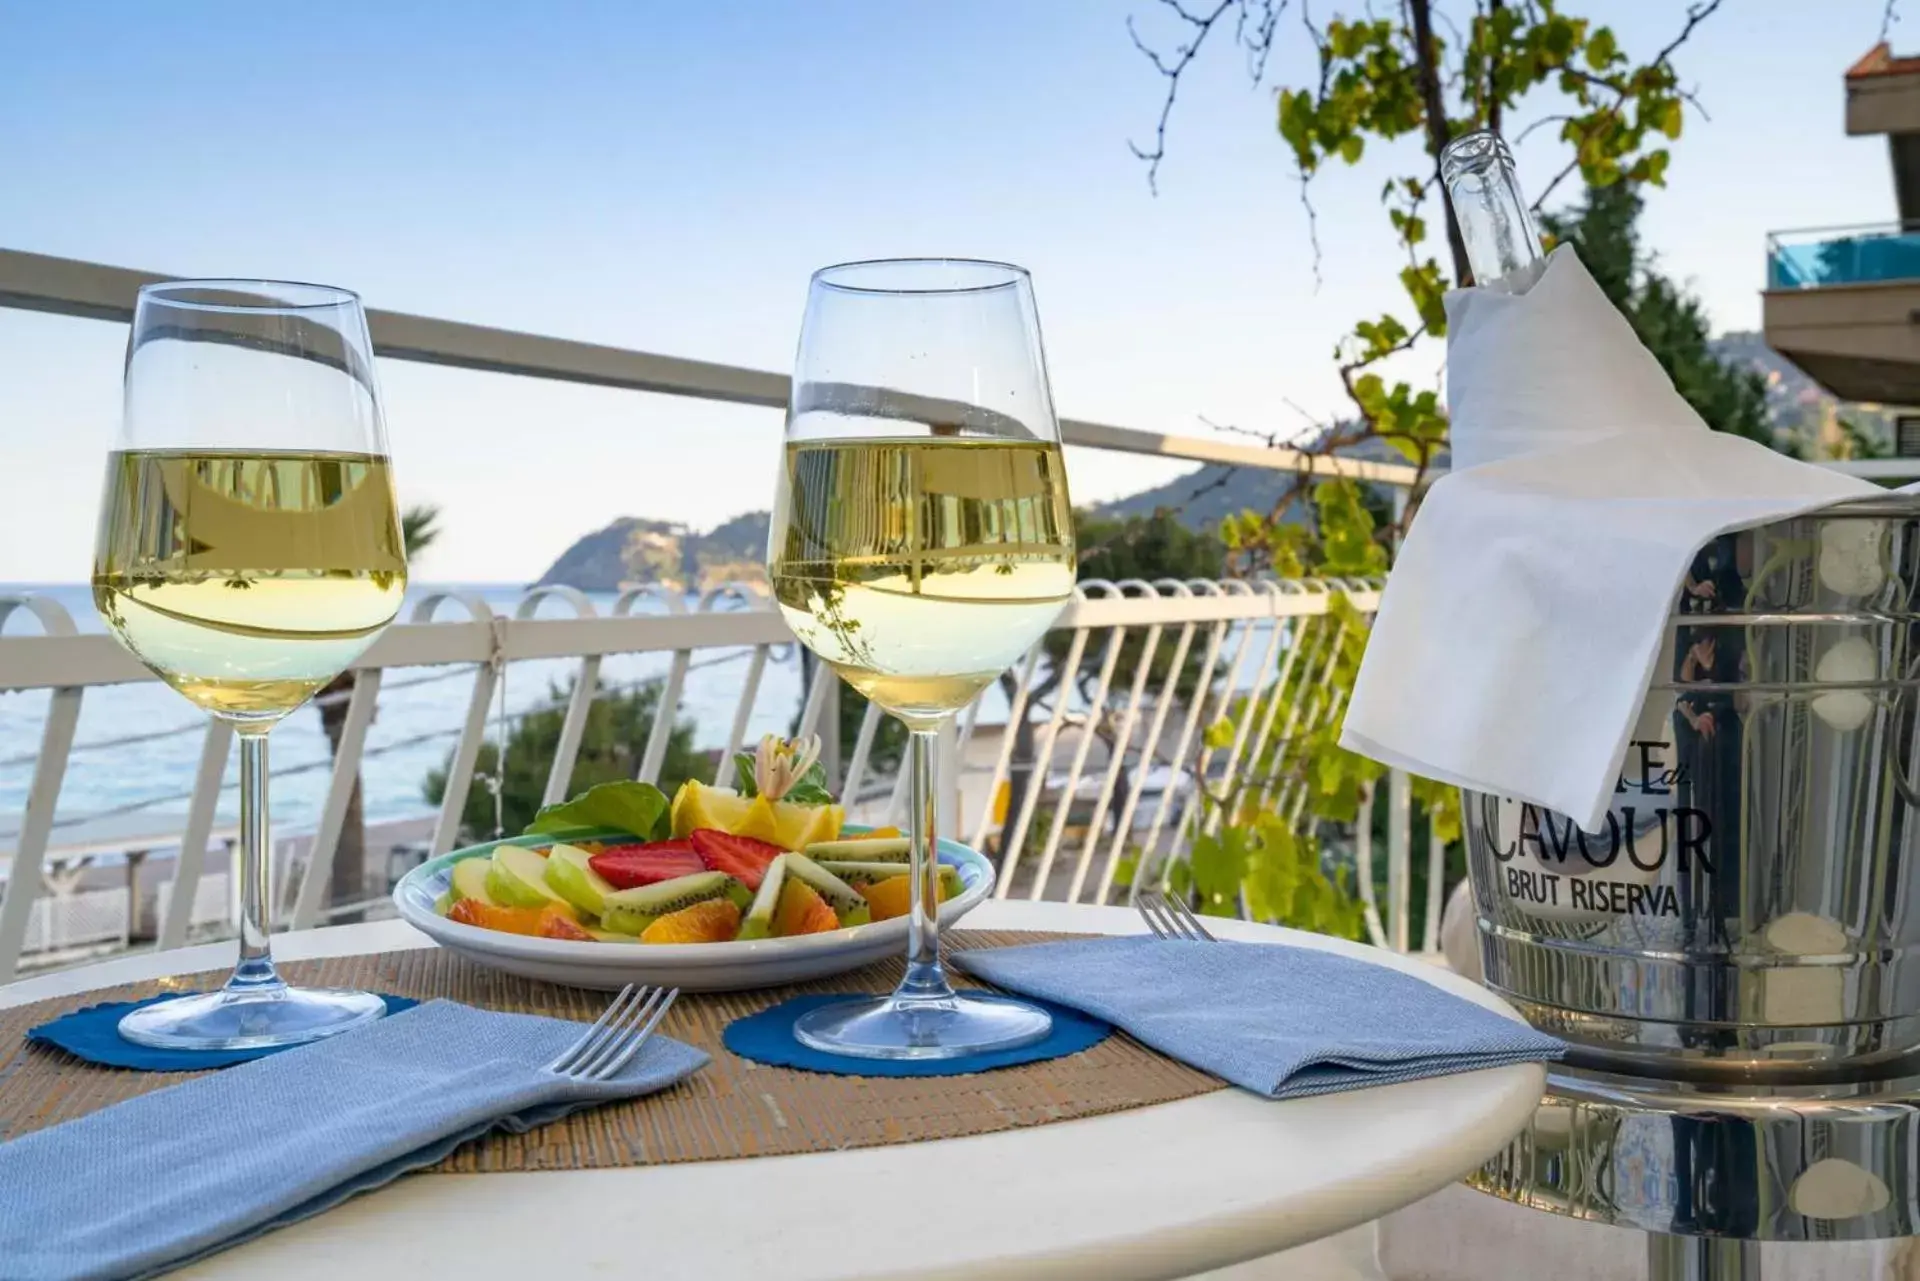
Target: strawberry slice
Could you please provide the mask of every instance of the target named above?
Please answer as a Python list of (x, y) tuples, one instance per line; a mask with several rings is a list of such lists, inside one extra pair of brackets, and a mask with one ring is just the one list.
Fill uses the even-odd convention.
[(689, 841), (682, 839), (610, 847), (588, 859), (590, 867), (603, 878), (618, 889), (628, 889), (699, 873), (707, 869)]
[(689, 840), (705, 869), (725, 873), (740, 881), (751, 891), (758, 891), (770, 863), (783, 852), (779, 846), (754, 838), (711, 829), (696, 829), (689, 834)]

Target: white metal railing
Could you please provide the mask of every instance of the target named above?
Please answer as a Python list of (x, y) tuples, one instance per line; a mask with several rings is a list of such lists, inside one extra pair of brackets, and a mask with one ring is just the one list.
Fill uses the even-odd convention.
[[(368, 319), (376, 355), (422, 363), (782, 409), (787, 405), (789, 379), (782, 374), (379, 310), (369, 308)], [(1418, 483), (1420, 472), (1410, 465), (1362, 460), (1199, 437), (1175, 436), (1063, 417), (1059, 422), (1065, 443), (1104, 450), (1274, 470), (1346, 476), (1400, 487)], [(139, 286), (173, 278), (168, 275), (0, 248), (0, 306), (126, 323), (129, 319)]]
[[(1298, 662), (1323, 676), (1342, 635), (1329, 607), (1338, 591), (1366, 618), (1378, 604), (1377, 585), (1348, 582), (1082, 582), (1051, 634), (1020, 667), (1004, 726), (981, 724), (982, 695), (945, 738), (943, 829), (1000, 855), (998, 894), (1098, 903), (1113, 901), (1123, 863), (1136, 865), (1127, 898), (1178, 861), (1199, 814), (1198, 788), (1227, 793), (1268, 747), (1324, 724), (1341, 710), (1323, 678), (1288, 684)], [(699, 650), (746, 648), (750, 658), (713, 781), (725, 782), (759, 696), (759, 676), (773, 647), (794, 643), (783, 619), (757, 588), (730, 586), (710, 591), (690, 608), (675, 592), (629, 591), (604, 615), (582, 593), (536, 588), (505, 616), (474, 595), (424, 598), (356, 663), (347, 716), (320, 816), (291, 899), (290, 928), (321, 924), (335, 854), (382, 683), (393, 668), (466, 664), (471, 686), (429, 848), (436, 855), (455, 846), (498, 686), (513, 661), (565, 657), (579, 661), (543, 794), (562, 797), (574, 768), (603, 657), (663, 652), (671, 656), (637, 776), (656, 782), (679, 711), (686, 673)], [(0, 903), (0, 976), (10, 977), (30, 941), (49, 936), (30, 911), (39, 891), (60, 875), (45, 860), (80, 701), (94, 688), (156, 679), (106, 635), (79, 635), (59, 605), (46, 597), (0, 598), (0, 618), (22, 609), (40, 621), (46, 636), (0, 635), (0, 688), (52, 690), (31, 794), (16, 839), (8, 893)], [(202, 877), (232, 735), (225, 723), (209, 719), (171, 881), (157, 903), (157, 946), (181, 946), (194, 926), (216, 918), (225, 893)], [(844, 797), (884, 796), (872, 819), (903, 817), (902, 780), (878, 777), (869, 764), (882, 713), (870, 704), (838, 787)], [(1371, 843), (1360, 836), (1358, 872), (1376, 942), (1406, 948), (1403, 840), (1389, 856), (1389, 920), (1372, 907)], [(837, 727), (840, 681), (820, 666), (800, 705), (801, 733)], [(1249, 782), (1294, 822), (1303, 821), (1306, 789), (1296, 780)], [(1204, 730), (1237, 706), (1238, 728), (1229, 747), (1205, 747)], [(558, 593), (576, 613), (560, 619), (531, 617), (540, 600)], [(998, 732), (991, 765), (968, 768), (975, 739)], [(1015, 752), (1019, 725), (1031, 717), (1036, 741), (1030, 763)], [(1017, 808), (1002, 807), (1017, 767), (1030, 779)], [(1119, 657), (1131, 638), (1141, 644), (1130, 671), (1120, 674)], [(634, 612), (657, 593), (665, 612)], [(1164, 645), (1172, 652), (1163, 668), (1154, 661)]]
[[(998, 892), (1108, 902), (1130, 850), (1156, 875), (1178, 857), (1197, 786), (1227, 787), (1268, 742), (1340, 713), (1313, 683), (1308, 706), (1282, 706), (1281, 663), (1306, 662), (1323, 645), (1329, 588), (1304, 584), (1084, 583), (1058, 625), (1072, 674), (1044, 706), (1032, 697), (1051, 662), (1036, 650), (1012, 693), (1009, 722), (986, 780), (963, 768), (974, 740), (989, 734), (976, 701), (942, 743), (950, 786), (940, 800), (941, 830), (985, 840), (1015, 770), (1014, 733), (1030, 712), (1036, 717), (1036, 760), (1008, 831)], [(605, 656), (656, 652), (672, 656), (637, 776), (657, 780), (696, 651), (748, 647), (748, 665), (716, 780), (742, 742), (771, 648), (793, 642), (781, 618), (752, 590), (726, 587), (688, 605), (675, 591), (626, 593), (606, 616), (572, 589), (540, 589), (503, 617), (475, 596), (454, 592), (421, 602), (357, 662), (344, 731), (290, 918), (294, 929), (319, 923), (333, 858), (384, 679), (392, 668), (470, 663), (472, 684), (430, 845), (435, 854), (453, 847), (501, 676), (514, 661), (565, 658), (579, 662), (545, 796), (564, 794)], [(0, 983), (14, 975), (38, 895), (82, 697), (92, 687), (154, 679), (109, 636), (79, 633), (53, 600), (0, 598), (0, 688), (51, 691), (0, 915)], [(377, 353), (387, 358), (771, 407), (785, 406), (789, 382), (779, 374), (375, 310), (368, 313)], [(1402, 489), (1417, 481), (1416, 468), (1062, 419), (1068, 445), (1251, 468), (1351, 477)], [(138, 286), (166, 276), (0, 248), (0, 306), (125, 322)], [(232, 737), (228, 726), (209, 721), (156, 938), (162, 948), (182, 945), (193, 918)], [(1405, 947), (1406, 822), (1389, 823), (1387, 921), (1369, 909), (1373, 940)], [(848, 796), (879, 788), (897, 814), (903, 783), (868, 777), (880, 713), (871, 707), (842, 774)], [(1206, 751), (1200, 735), (1232, 697), (1257, 692), (1230, 747)], [(808, 688), (801, 729), (838, 725), (835, 679)], [(560, 597), (575, 613), (567, 619), (532, 616), (545, 598)], [(1153, 677), (1153, 654), (1172, 644), (1171, 676)], [(1095, 780), (1085, 823), (1074, 821), (1081, 783)], [(1119, 663), (1129, 635), (1139, 637), (1142, 655), (1129, 671)], [(1204, 676), (1182, 699), (1177, 674), (1195, 666)], [(40, 634), (23, 634), (7, 625), (31, 614)], [(1349, 591), (1364, 613), (1372, 608), (1372, 588)], [(1369, 860), (1372, 846), (1363, 822), (1355, 847)], [(1281, 797), (1297, 816), (1305, 794)], [(652, 593), (662, 612), (637, 612)], [(1064, 774), (1052, 779), (1055, 755), (1065, 754)], [(1358, 880), (1371, 896), (1370, 864)], [(1405, 788), (1387, 789), (1403, 808)]]

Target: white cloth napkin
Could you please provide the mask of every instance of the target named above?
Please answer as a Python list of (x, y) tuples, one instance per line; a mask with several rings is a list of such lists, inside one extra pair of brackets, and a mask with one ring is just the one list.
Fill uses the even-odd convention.
[(1524, 294), (1462, 289), (1448, 295), (1448, 385), (1455, 470), (1427, 494), (1390, 575), (1340, 737), (1343, 746), (1393, 767), (1554, 809), (1593, 831), (1602, 826), (1675, 600), (1698, 549), (1723, 533), (1886, 492), (1869, 482), (1787, 458), (1751, 441), (1711, 431), (1688, 406), (1568, 245), (1559, 247)]

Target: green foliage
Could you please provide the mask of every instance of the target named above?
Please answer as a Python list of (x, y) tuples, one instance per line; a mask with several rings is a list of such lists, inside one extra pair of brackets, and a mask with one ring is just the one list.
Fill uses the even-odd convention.
[(1676, 389), (1712, 428), (1776, 447), (1776, 435), (1766, 403), (1764, 379), (1756, 372), (1727, 365), (1710, 349), (1711, 330), (1701, 303), (1677, 283), (1653, 269), (1640, 250), (1636, 223), (1644, 201), (1630, 185), (1590, 188), (1579, 206), (1542, 220), (1554, 238), (1572, 243), (1590, 272), (1674, 382)]
[[(1225, 913), (1236, 910), (1241, 895), (1256, 918), (1358, 939), (1364, 918), (1346, 867), (1327, 873), (1327, 858), (1316, 832), (1321, 824), (1351, 825), (1360, 820), (1360, 802), (1384, 774), (1383, 766), (1338, 746), (1338, 717), (1323, 717), (1330, 699), (1351, 688), (1365, 648), (1366, 621), (1342, 593), (1335, 595), (1326, 614), (1303, 623), (1291, 644), (1300, 656), (1288, 667), (1282, 705), (1301, 708), (1305, 728), (1271, 737), (1254, 757), (1241, 763), (1233, 791), (1205, 795), (1205, 812), (1225, 811), (1218, 834), (1195, 837), (1189, 869), (1173, 878), (1176, 890), (1194, 895), (1202, 910)], [(1457, 790), (1428, 780), (1414, 780), (1414, 797), (1440, 840), (1457, 843), (1461, 833)], [(1234, 700), (1228, 715), (1208, 728), (1204, 746), (1214, 751), (1230, 748), (1245, 717), (1260, 715), (1267, 699), (1243, 697)], [(1366, 531), (1365, 519), (1350, 515), (1354, 536)], [(1361, 544), (1377, 553), (1378, 545), (1363, 537)], [(1296, 802), (1305, 822), (1293, 820)]]
[[(1184, 527), (1173, 512), (1161, 510), (1148, 517), (1107, 518), (1077, 511), (1075, 515), (1077, 546), (1082, 550), (1078, 574), (1081, 581), (1104, 580), (1119, 583), (1133, 578), (1151, 583), (1161, 580), (1218, 579), (1224, 571), (1225, 550), (1217, 538)], [(1150, 664), (1149, 681), (1157, 689), (1171, 670), (1176, 647), (1173, 635), (1164, 632)], [(1144, 653), (1144, 628), (1126, 632), (1115, 671), (1135, 673)], [(1065, 665), (1072, 635), (1052, 630), (1044, 640), (1051, 676)], [(1086, 645), (1074, 679), (1088, 685), (1094, 680), (1103, 657), (1101, 647)], [(1202, 646), (1191, 646), (1177, 688), (1183, 697), (1189, 695), (1199, 675)], [(1112, 698), (1124, 698), (1128, 687), (1116, 679)]]
[(1223, 827), (1217, 835), (1202, 834), (1195, 837), (1186, 871), (1175, 891), (1187, 893), (1202, 914), (1236, 916), (1242, 894), (1253, 917), (1357, 941), (1364, 936), (1364, 909), (1354, 890), (1351, 869), (1339, 866), (1329, 875), (1317, 836), (1296, 831), (1284, 818), (1268, 809)]
[[(1338, 746), (1339, 717), (1322, 718), (1328, 700), (1350, 690), (1366, 646), (1366, 621), (1342, 593), (1334, 596), (1325, 615), (1303, 620), (1291, 644), (1299, 655), (1288, 668), (1282, 706), (1302, 708), (1300, 720), (1308, 724), (1289, 735), (1275, 732), (1256, 756), (1242, 763), (1235, 793), (1210, 798), (1239, 820), (1267, 805), (1273, 796), (1304, 793), (1306, 815), (1312, 820), (1346, 824), (1357, 820), (1362, 794), (1385, 773), (1380, 764)], [(1221, 735), (1222, 746), (1231, 742), (1242, 719), (1258, 713), (1266, 699), (1241, 697), (1232, 704)]]
[(1228, 572), (1247, 577), (1270, 575), (1282, 578), (1297, 578), (1309, 575), (1372, 578), (1387, 573), (1388, 551), (1376, 536), (1379, 521), (1365, 486), (1349, 479), (1331, 479), (1309, 490), (1313, 519), (1307, 524), (1276, 521), (1271, 513), (1245, 511), (1224, 521), (1219, 536), (1227, 549)]
[[(589, 711), (567, 793), (571, 798), (598, 784), (635, 778), (660, 696), (656, 686), (648, 685), (629, 690), (602, 690)], [(510, 730), (500, 807), (501, 829), (509, 833), (523, 831), (538, 812), (558, 741), (570, 687), (552, 686), (550, 706), (523, 716)], [(495, 805), (487, 781), (496, 771), (496, 744), (490, 740), (480, 747), (473, 782), (462, 812), (462, 833), (471, 838), (489, 837), (495, 830)], [(693, 724), (682, 721), (673, 726), (658, 784), (670, 797), (687, 778), (708, 776), (711, 768), (693, 745)], [(438, 805), (444, 797), (448, 772), (443, 768), (429, 772), (422, 789), (428, 802)]]
[[(1635, 63), (1611, 29), (1565, 11), (1558, 0), (1478, 7), (1465, 31), (1435, 29), (1425, 0), (1398, 8), (1391, 17), (1335, 13), (1317, 28), (1309, 16), (1305, 26), (1317, 49), (1318, 76), (1310, 85), (1280, 89), (1276, 125), (1305, 183), (1334, 162), (1351, 166), (1363, 158), (1370, 140), (1389, 142), (1415, 134), (1422, 137), (1426, 171), (1390, 177), (1381, 189), (1388, 222), (1407, 260), (1398, 275), (1416, 325), (1391, 314), (1360, 322), (1334, 353), (1366, 435), (1387, 439), (1411, 461), (1424, 464), (1447, 432), (1437, 396), (1366, 371), (1421, 337), (1445, 333), (1442, 297), (1449, 283), (1464, 283), (1468, 269), (1449, 210), (1443, 208), (1452, 272), (1427, 251), (1429, 201), (1438, 198), (1437, 159), (1446, 141), (1474, 128), (1500, 128), (1509, 114), (1532, 102), (1536, 90), (1553, 95), (1553, 110), (1535, 123), (1554, 124), (1572, 154), (1566, 172), (1576, 172), (1591, 186), (1663, 184), (1670, 155), (1667, 147), (1683, 130), (1683, 92), (1670, 56), (1700, 18), (1689, 14), (1680, 38), (1649, 62)], [(1267, 44), (1256, 44), (1256, 53), (1270, 49), (1273, 25), (1255, 23)]]
[[(1430, 0), (1299, 17), (1317, 56), (1317, 72), (1307, 84), (1280, 88), (1275, 123), (1305, 185), (1330, 167), (1357, 165), (1373, 143), (1419, 138), (1420, 161), (1386, 179), (1381, 200), (1398, 251), (1404, 310), (1359, 321), (1333, 352), (1354, 419), (1325, 435), (1318, 448), (1331, 454), (1366, 440), (1381, 439), (1422, 469), (1445, 443), (1448, 426), (1436, 392), (1393, 379), (1377, 367), (1425, 337), (1445, 334), (1443, 295), (1449, 285), (1468, 283), (1469, 267), (1450, 209), (1440, 207), (1447, 249), (1433, 252), (1432, 201), (1441, 199), (1437, 159), (1448, 140), (1475, 128), (1505, 129), (1513, 114), (1531, 109), (1531, 128), (1554, 125), (1567, 153), (1562, 171), (1533, 193), (1544, 200), (1565, 177), (1576, 175), (1595, 193), (1577, 224), (1555, 223), (1554, 230), (1581, 240), (1583, 257), (1690, 400), (1713, 426), (1771, 442), (1755, 379), (1729, 371), (1706, 350), (1706, 322), (1696, 301), (1636, 261), (1632, 224), (1641, 185), (1663, 186), (1672, 142), (1683, 133), (1685, 97), (1672, 56), (1717, 5), (1690, 7), (1677, 18), (1681, 30), (1649, 61), (1634, 60), (1611, 29), (1567, 11), (1561, 0), (1475, 6), (1464, 30), (1435, 22)], [(1191, 877), (1204, 902), (1217, 909), (1243, 893), (1257, 914), (1298, 924), (1326, 920), (1337, 933), (1356, 918), (1303, 870), (1321, 867), (1310, 833), (1316, 823), (1351, 823), (1381, 767), (1338, 748), (1338, 716), (1327, 724), (1273, 743), (1243, 769), (1243, 790), (1207, 801), (1228, 810), (1221, 834), (1196, 843)], [(1283, 520), (1298, 495), (1289, 495), (1271, 512), (1243, 512), (1224, 521), (1220, 531), (1232, 573), (1369, 578), (1383, 573), (1397, 529), (1383, 523), (1366, 487), (1348, 479), (1314, 479), (1309, 522)], [(1350, 689), (1365, 643), (1365, 624), (1343, 599), (1309, 630), (1338, 646), (1290, 669), (1288, 698), (1319, 706)], [(1280, 28), (1281, 0), (1232, 0), (1207, 17), (1190, 16), (1178, 59), (1148, 53), (1173, 85), (1216, 21), (1231, 13), (1258, 74)], [(1460, 839), (1456, 790), (1428, 780), (1412, 781), (1419, 822), (1447, 843)], [(1304, 798), (1305, 832), (1277, 817), (1270, 798), (1278, 791)], [(1206, 737), (1215, 750), (1232, 743), (1245, 700)], [(1157, 166), (1162, 149), (1138, 152)]]
[(1840, 417), (1836, 420), (1841, 439), (1841, 448), (1837, 456), (1847, 460), (1868, 460), (1893, 457), (1893, 450), (1869, 429), (1853, 419)]
[(1218, 577), (1222, 567), (1222, 551), (1216, 539), (1183, 526), (1174, 512), (1162, 509), (1147, 517), (1133, 516), (1117, 519), (1080, 511), (1075, 512), (1075, 536), (1081, 555), (1078, 575), (1082, 580), (1101, 579), (1117, 582), (1136, 577), (1149, 581), (1169, 577), (1178, 579)]

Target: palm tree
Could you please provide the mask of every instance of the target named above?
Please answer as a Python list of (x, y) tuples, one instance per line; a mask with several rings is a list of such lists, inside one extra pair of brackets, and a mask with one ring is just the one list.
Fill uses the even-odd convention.
[[(361, 786), (357, 776), (347, 806), (330, 876), (329, 902), (334, 905), (355, 902), (364, 896), (366, 875), (366, 841)], [(342, 673), (319, 692), (316, 706), (333, 755), (337, 756), (346, 721), (349, 696), (356, 680), (352, 673)], [(402, 537), (409, 565), (439, 538), (441, 509), (431, 503), (406, 507), (401, 516)], [(351, 920), (353, 916), (336, 917), (336, 924)]]

